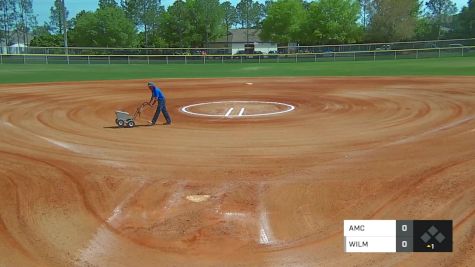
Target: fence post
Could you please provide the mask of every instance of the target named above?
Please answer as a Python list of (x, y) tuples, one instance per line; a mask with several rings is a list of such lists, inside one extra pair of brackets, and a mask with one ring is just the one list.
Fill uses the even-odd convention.
[(295, 56), (295, 62), (298, 63), (298, 53), (296, 53)]
[(88, 65), (90, 65), (90, 56), (88, 55), (87, 57), (88, 61)]
[(128, 63), (130, 66), (130, 56), (127, 56)]
[(0, 56), (0, 64), (3, 64), (3, 57), (1, 53)]
[(416, 50), (416, 59), (418, 59), (419, 55), (419, 50)]
[(440, 59), (441, 55), (441, 49), (439, 47), (438, 52), (438, 56)]
[(397, 51), (394, 51), (394, 60), (397, 60)]
[(376, 61), (376, 51), (372, 52), (374, 53), (373, 56), (373, 58), (374, 56), (373, 61)]
[(206, 55), (203, 55), (203, 64), (206, 64)]
[(460, 48), (462, 49), (462, 58), (464, 55), (464, 47)]
[(315, 56), (314, 61), (317, 62), (317, 54), (313, 55)]
[(185, 56), (185, 64), (187, 64), (187, 60), (188, 56), (186, 54)]
[(333, 60), (335, 63), (336, 59), (336, 54), (337, 53), (333, 52)]
[(356, 61), (356, 52), (354, 51), (353, 55), (354, 53), (354, 61)]
[(259, 54), (258, 59), (258, 63), (261, 63), (261, 56)]
[(45, 55), (45, 63), (48, 64), (49, 64), (48, 59), (48, 55)]
[(224, 64), (224, 56), (222, 56), (222, 64)]
[(108, 63), (110, 66), (111, 62), (111, 58), (112, 57), (108, 56)]
[(166, 64), (169, 64), (168, 54), (166, 57)]
[(147, 55), (147, 63), (149, 66), (150, 62), (150, 56)]
[(26, 64), (26, 55), (23, 55), (23, 64)]
[(240, 62), (243, 63), (243, 56), (241, 54), (240, 58)]
[(280, 63), (280, 58), (278, 54), (277, 57), (277, 63)]

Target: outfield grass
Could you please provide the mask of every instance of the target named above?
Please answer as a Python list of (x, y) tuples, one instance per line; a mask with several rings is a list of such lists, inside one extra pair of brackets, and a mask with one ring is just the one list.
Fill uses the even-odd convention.
[(323, 62), (293, 63), (237, 64), (201, 64), (137, 65), (53, 65), (35, 64), (31, 65), (15, 64), (6, 64), (0, 65), (0, 83), (19, 83), (42, 82), (69, 81), (145, 79), (164, 78), (184, 78), (257, 77), (284, 76), (430, 76), (475, 75), (475, 57), (451, 57), (451, 58), (392, 60)]

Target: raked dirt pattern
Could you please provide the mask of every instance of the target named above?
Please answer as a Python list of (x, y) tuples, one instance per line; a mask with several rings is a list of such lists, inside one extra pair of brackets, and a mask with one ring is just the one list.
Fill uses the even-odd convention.
[[(0, 266), (475, 266), (475, 77), (452, 78), (284, 78), (160, 80), (173, 121), (172, 126), (143, 127), (153, 114), (149, 109), (145, 111), (136, 128), (120, 130), (114, 126), (115, 110), (133, 111), (143, 100), (150, 98), (145, 81), (88, 82), (11, 85), (0, 85)], [(454, 219), (454, 253), (415, 253), (345, 254), (343, 246), (343, 219)], [(245, 118), (211, 118), (191, 116), (179, 111), (184, 105), (227, 100), (283, 102), (296, 107), (292, 112), (265, 117)]]

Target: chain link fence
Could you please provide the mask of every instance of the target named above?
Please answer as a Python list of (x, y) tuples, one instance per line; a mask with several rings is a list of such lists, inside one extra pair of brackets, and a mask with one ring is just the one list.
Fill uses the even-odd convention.
[[(365, 61), (411, 59), (454, 57), (464, 57), (475, 56), (475, 44), (471, 44), (475, 39), (465, 39), (467, 43), (448, 41), (440, 41), (438, 45), (443, 47), (398, 49), (386, 46), (374, 48), (376, 44), (367, 44), (366, 48), (373, 48), (372, 50), (340, 51), (332, 51), (329, 46), (299, 47), (286, 47), (287, 51), (270, 54), (213, 54), (201, 53), (196, 55), (192, 54), (113, 54), (97, 53), (101, 50), (94, 49), (96, 53), (84, 54), (77, 54), (88, 50), (69, 50), (68, 52), (76, 51), (76, 53), (65, 53), (64, 48), (55, 48), (42, 53), (0, 54), (0, 64), (177, 64), (248, 63), (321, 62), (344, 61)], [(398, 43), (399, 45), (416, 46), (424, 46), (428, 43)], [(339, 46), (339, 50), (354, 49), (363, 49), (354, 44), (351, 48), (346, 46)], [(136, 50), (140, 51), (153, 51), (157, 53), (160, 50)], [(29, 52), (40, 48), (27, 48)], [(119, 49), (109, 50), (117, 53)], [(297, 50), (291, 52), (292, 48)]]
[[(71, 47), (67, 49), (63, 47), (2, 47), (0, 53), (6, 55), (19, 54), (42, 55), (81, 55), (90, 56), (99, 55), (114, 56), (118, 55), (133, 56), (153, 56), (157, 55), (178, 56), (184, 56), (225, 55), (231, 55), (233, 50), (229, 47), (209, 48), (104, 48), (82, 47)], [(458, 46), (475, 46), (475, 37), (468, 39), (460, 39), (440, 40), (407, 42), (379, 43), (356, 44), (334, 45), (302, 46), (285, 46), (277, 47), (277, 51), (273, 51), (277, 54), (314, 53), (345, 52), (365, 52), (395, 50), (426, 49), (448, 48)]]

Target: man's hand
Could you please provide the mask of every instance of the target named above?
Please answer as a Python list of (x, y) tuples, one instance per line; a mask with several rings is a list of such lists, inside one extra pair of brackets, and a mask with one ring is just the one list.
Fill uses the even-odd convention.
[(157, 100), (152, 96), (149, 102), (149, 103), (151, 106), (155, 105), (155, 104)]

